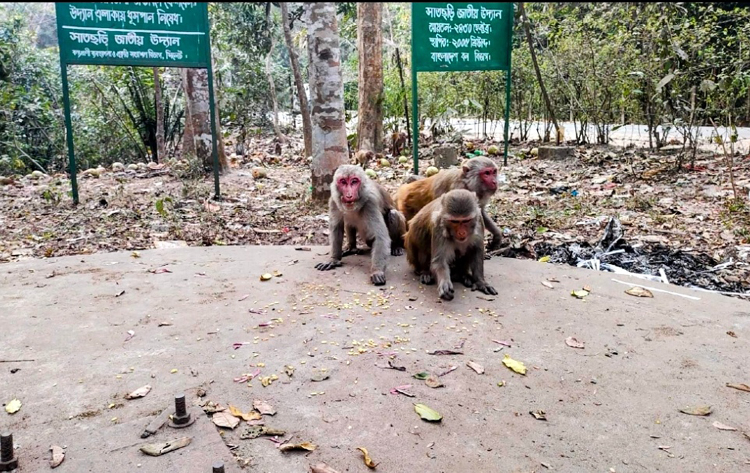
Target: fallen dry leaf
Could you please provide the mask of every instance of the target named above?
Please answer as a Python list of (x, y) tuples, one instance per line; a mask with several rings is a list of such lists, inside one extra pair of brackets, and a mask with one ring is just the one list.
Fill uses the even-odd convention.
[(450, 350), (436, 350), (432, 352), (428, 352), (428, 354), (433, 355), (448, 355), (463, 354), (463, 352), (462, 351)]
[(750, 387), (746, 384), (727, 383), (726, 386), (732, 388), (737, 389), (743, 391), (750, 392)]
[(244, 413), (237, 408), (229, 404), (229, 410), (230, 414), (236, 417), (241, 418), (246, 421), (249, 421), (261, 419), (262, 417), (260, 414), (252, 410), (247, 413)]
[(188, 437), (184, 437), (165, 442), (142, 445), (139, 450), (148, 455), (155, 456), (159, 456), (172, 451), (185, 447), (191, 443), (192, 438)]
[(430, 375), (426, 380), (425, 378), (425, 384), (430, 387), (433, 388), (443, 387), (444, 385), (439, 379), (438, 377), (433, 374), (434, 375)]
[(541, 284), (548, 288), (552, 289), (555, 287), (552, 284), (546, 281), (542, 281)]
[(311, 473), (340, 473), (336, 470), (335, 470), (324, 463), (319, 463), (311, 467)]
[(264, 273), (264, 274), (260, 276), (260, 280), (263, 281), (267, 281), (273, 278), (272, 274), (268, 273)]
[(625, 291), (627, 294), (638, 297), (648, 297), (652, 298), (654, 297), (652, 293), (648, 290), (638, 286), (635, 286)]
[(565, 341), (567, 345), (573, 348), (577, 348), (582, 349), (585, 347), (584, 343), (579, 341), (574, 337), (567, 337)]
[(280, 446), (279, 449), (284, 452), (294, 450), (304, 450), (311, 451), (316, 450), (317, 446), (309, 442), (305, 442), (298, 444), (288, 444)]
[(52, 457), (50, 461), (50, 467), (55, 468), (60, 465), (63, 461), (65, 456), (64, 450), (59, 446), (53, 445), (50, 449), (52, 452)]
[(152, 388), (150, 385), (146, 385), (130, 393), (125, 396), (125, 399), (133, 399), (140, 398), (145, 396), (149, 393)]
[(467, 366), (474, 370), (475, 372), (479, 374), (483, 374), (485, 371), (483, 366), (476, 363), (472, 361), (468, 361), (470, 362), (467, 362)]
[(543, 410), (537, 410), (535, 411), (530, 411), (530, 414), (534, 416), (537, 420), (540, 420), (547, 421), (546, 414)]
[(21, 401), (17, 399), (13, 399), (13, 400), (7, 403), (5, 407), (6, 412), (10, 414), (12, 414), (16, 413), (20, 409), (22, 405)]
[(572, 295), (580, 299), (582, 299), (588, 295), (589, 295), (589, 291), (584, 290), (581, 290), (577, 291), (572, 291), (571, 294)]
[(686, 414), (700, 416), (704, 416), (709, 415), (712, 411), (711, 406), (698, 406), (694, 407), (688, 407), (678, 410), (681, 412)]
[(262, 400), (257, 400), (257, 399), (253, 401), (253, 408), (257, 410), (260, 414), (265, 415), (275, 415), (276, 411), (271, 405), (266, 402)]
[(372, 461), (366, 448), (362, 447), (357, 447), (357, 449), (361, 451), (363, 454), (363, 460), (365, 464), (368, 468), (375, 469), (377, 465), (377, 464)]
[(223, 427), (226, 428), (233, 429), (239, 424), (240, 420), (229, 412), (223, 411), (215, 413), (212, 417), (212, 421), (219, 427)]
[(524, 375), (526, 374), (526, 369), (525, 365), (521, 362), (517, 361), (513, 359), (506, 353), (503, 360), (503, 364), (517, 373)]
[(442, 417), (438, 412), (423, 404), (414, 404), (415, 408), (415, 411), (419, 414), (422, 419), (429, 421), (441, 421)]
[(400, 393), (409, 397), (415, 397), (415, 394), (413, 394), (405, 390), (412, 388), (412, 385), (401, 385), (403, 386), (398, 386), (391, 389), (390, 393), (396, 395), (394, 394)]
[(737, 431), (737, 429), (733, 427), (723, 424), (717, 421), (713, 423), (713, 426), (720, 430), (731, 431)]

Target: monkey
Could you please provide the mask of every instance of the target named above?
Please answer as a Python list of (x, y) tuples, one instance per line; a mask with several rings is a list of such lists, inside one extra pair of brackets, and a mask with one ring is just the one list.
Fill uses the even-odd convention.
[(363, 169), (367, 167), (368, 163), (372, 160), (376, 158), (376, 154), (369, 150), (360, 150), (355, 153), (354, 158), (354, 164), (359, 164)]
[(422, 284), (431, 285), (437, 280), (439, 298), (449, 301), (454, 298), (453, 280), (461, 282), (467, 287), (491, 295), (497, 295), (497, 291), (487, 283), (484, 277), (484, 227), (478, 197), (472, 192), (465, 189), (453, 189), (424, 206), (409, 223), (409, 228), (404, 237), (407, 260), (419, 277)]
[(398, 210), (402, 212), (408, 223), (425, 205), (452, 189), (468, 189), (477, 195), (479, 201), (484, 227), (493, 235), (488, 250), (492, 250), (499, 247), (502, 235), (498, 227), (486, 212), (486, 206), (490, 199), (497, 189), (497, 165), (489, 157), (479, 156), (465, 161), (461, 167), (441, 170), (438, 174), (401, 185), (397, 191), (395, 200)]
[[(338, 167), (333, 177), (329, 202), (329, 219), (331, 254), (331, 261), (323, 263), (318, 263), (315, 268), (322, 271), (330, 270), (342, 265), (341, 258), (351, 254), (361, 254), (357, 247), (357, 231), (361, 234), (367, 245), (372, 250), (371, 281), (376, 286), (385, 285), (388, 252), (395, 256), (402, 255), (404, 250), (403, 236), (406, 228), (406, 221), (401, 212), (396, 209), (392, 199), (386, 190), (378, 183), (370, 179), (358, 165), (345, 164)], [(348, 241), (347, 249), (343, 252), (343, 240), (345, 231)]]
[(395, 157), (400, 156), (400, 155), (404, 149), (407, 139), (406, 133), (397, 131), (392, 133), (391, 137), (392, 143), (391, 154)]

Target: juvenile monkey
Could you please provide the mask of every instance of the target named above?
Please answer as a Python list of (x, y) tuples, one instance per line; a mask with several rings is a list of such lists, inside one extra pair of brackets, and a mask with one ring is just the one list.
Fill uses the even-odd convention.
[(397, 132), (392, 133), (391, 137), (392, 141), (392, 146), (391, 153), (393, 157), (399, 156), (404, 149), (407, 139), (406, 133), (397, 131)]
[(437, 280), (439, 297), (445, 300), (451, 300), (455, 297), (452, 281), (459, 281), (473, 290), (478, 290), (486, 294), (497, 295), (496, 290), (485, 281), (483, 269), (484, 261), (484, 231), (478, 199), (474, 193), (464, 189), (456, 189), (448, 192), (423, 207), (409, 223), (409, 228), (405, 236), (405, 245), (408, 262), (419, 276), (421, 284), (430, 285)]
[(355, 153), (354, 158), (355, 163), (358, 163), (362, 168), (366, 168), (368, 164), (371, 160), (375, 159), (375, 153), (369, 150), (360, 150)]
[(486, 212), (485, 208), (491, 197), (497, 191), (497, 165), (490, 159), (483, 156), (468, 159), (460, 168), (445, 169), (434, 175), (427, 178), (417, 180), (400, 186), (396, 194), (396, 200), (397, 208), (401, 211), (408, 222), (425, 206), (432, 201), (451, 190), (456, 189), (467, 189), (475, 193), (478, 199), (484, 226), (493, 235), (488, 249), (496, 249), (501, 243), (501, 233), (498, 227)]
[[(389, 249), (392, 255), (403, 255), (403, 235), (405, 231), (406, 222), (403, 216), (394, 206), (391, 198), (383, 187), (371, 180), (358, 165), (341, 165), (335, 172), (331, 186), (331, 196), (329, 200), (329, 213), (331, 258), (329, 262), (316, 264), (316, 269), (324, 271), (333, 269), (342, 265), (341, 258), (346, 255), (360, 253), (356, 245), (357, 231), (361, 234), (366, 243), (372, 250), (371, 280), (374, 285), (383, 285), (386, 281), (385, 274)], [(343, 250), (343, 239), (345, 230), (349, 244), (345, 253)]]

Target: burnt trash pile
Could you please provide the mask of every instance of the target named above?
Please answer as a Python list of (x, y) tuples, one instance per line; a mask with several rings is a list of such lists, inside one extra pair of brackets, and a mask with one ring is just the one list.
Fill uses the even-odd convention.
[[(611, 217), (599, 242), (593, 245), (587, 242), (573, 242), (556, 245), (548, 242), (540, 242), (533, 245), (533, 252), (536, 259), (549, 256), (549, 262), (612, 272), (616, 274), (632, 274), (646, 280), (665, 282), (680, 286), (720, 292), (742, 297), (750, 296), (750, 265), (743, 261), (738, 261), (733, 258), (721, 263), (708, 254), (671, 248), (661, 244), (643, 245), (631, 245), (626, 239), (622, 225), (617, 218)], [(513, 252), (505, 256), (520, 257), (520, 252)]]

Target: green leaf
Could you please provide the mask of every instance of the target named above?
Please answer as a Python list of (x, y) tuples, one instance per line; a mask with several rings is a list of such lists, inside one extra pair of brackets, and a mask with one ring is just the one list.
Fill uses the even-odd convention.
[(438, 412), (423, 404), (415, 404), (415, 410), (420, 416), (424, 420), (437, 422), (442, 419), (442, 415), (438, 413)]
[(163, 216), (165, 215), (164, 208), (164, 200), (162, 199), (158, 199), (155, 203), (155, 205), (157, 212)]

